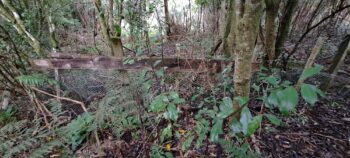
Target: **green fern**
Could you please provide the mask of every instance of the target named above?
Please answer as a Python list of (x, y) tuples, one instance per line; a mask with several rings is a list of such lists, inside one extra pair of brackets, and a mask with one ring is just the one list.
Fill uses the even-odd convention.
[(43, 158), (47, 157), (44, 155), (47, 155), (51, 153), (52, 153), (52, 152), (55, 148), (56, 147), (62, 146), (62, 143), (61, 142), (57, 140), (52, 140), (54, 141), (51, 141), (47, 143), (43, 144), (38, 148), (33, 151), (29, 156), (29, 158)]
[(233, 143), (229, 141), (225, 140), (221, 139), (223, 140), (219, 140), (220, 145), (223, 147), (224, 151), (227, 155), (227, 157), (242, 158), (252, 158), (257, 157), (257, 155), (251, 151), (250, 152), (249, 145), (250, 144), (244, 144), (240, 146)]
[(31, 75), (24, 75), (16, 77), (17, 80), (22, 84), (28, 86), (41, 86), (49, 84), (50, 85), (56, 85), (59, 83), (55, 80), (51, 79), (46, 75), (42, 74), (33, 74)]

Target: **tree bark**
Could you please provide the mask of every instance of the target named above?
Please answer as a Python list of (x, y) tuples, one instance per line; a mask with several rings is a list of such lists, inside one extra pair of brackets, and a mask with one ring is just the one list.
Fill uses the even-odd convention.
[(265, 58), (265, 65), (269, 65), (270, 68), (273, 61), (275, 58), (275, 48), (277, 33), (277, 25), (276, 20), (278, 16), (278, 13), (281, 0), (265, 0), (266, 8), (265, 30), (265, 56), (266, 54), (267, 58)]
[(285, 11), (281, 20), (279, 28), (276, 42), (275, 47), (275, 59), (277, 59), (280, 55), (281, 54), (285, 43), (289, 34), (289, 32), (293, 15), (295, 9), (297, 5), (299, 0), (288, 0), (286, 4)]
[(168, 0), (164, 0), (164, 13), (165, 17), (166, 29), (166, 35), (168, 38), (171, 34), (171, 27), (170, 29), (171, 22), (169, 12), (168, 4)]
[(235, 12), (235, 0), (229, 0), (229, 7), (227, 15), (227, 21), (224, 34), (224, 42), (223, 48), (225, 56), (230, 57), (232, 57), (234, 54), (234, 47), (233, 49), (234, 41), (234, 36), (235, 22), (236, 22), (235, 17), (236, 19)]
[(0, 5), (0, 16), (4, 18), (7, 21), (11, 23), (12, 23), (12, 25), (17, 31), (17, 32), (25, 38), (34, 50), (39, 56), (43, 56), (43, 54), (40, 43), (25, 27), (25, 26), (22, 20), (16, 10), (11, 4), (8, 0), (1, 0)]
[[(111, 53), (106, 55), (118, 57), (120, 58), (123, 57), (123, 48), (121, 39), (121, 35), (122, 7), (122, 3), (123, 1), (120, 2), (120, 4), (115, 4), (119, 6), (117, 7), (118, 11), (118, 18), (115, 23), (116, 24), (111, 24), (108, 22), (109, 20), (105, 18), (105, 15), (102, 6), (101, 0), (95, 0), (94, 3), (96, 10), (98, 11), (101, 28), (101, 30), (105, 39), (107, 42), (111, 50)], [(113, 6), (109, 6), (112, 7), (113, 9)], [(113, 23), (115, 22), (113, 21), (112, 21)], [(113, 17), (108, 17), (111, 18)], [(112, 28), (110, 27), (113, 26)]]
[(334, 58), (333, 61), (332, 66), (328, 69), (328, 73), (331, 75), (329, 77), (325, 78), (323, 82), (320, 87), (321, 90), (326, 91), (328, 90), (334, 79), (335, 78), (340, 67), (344, 61), (345, 57), (349, 54), (350, 50), (350, 35), (347, 35), (342, 42), (339, 47), (337, 53)]
[[(305, 73), (305, 71), (309, 69), (314, 65), (316, 58), (320, 52), (325, 40), (325, 38), (323, 37), (319, 37), (313, 49), (312, 50), (312, 51), (304, 68), (303, 72), (301, 76)], [(296, 85), (296, 89), (299, 90), (301, 86), (301, 85), (304, 81), (304, 79), (300, 78), (299, 79)]]
[[(253, 54), (255, 46), (255, 42), (257, 37), (259, 28), (260, 20), (262, 16), (263, 4), (263, 0), (252, 0), (248, 1), (244, 0), (239, 0), (237, 6), (239, 9), (237, 8), (238, 12), (237, 19), (235, 47), (235, 62), (234, 75), (235, 97), (249, 97), (250, 91), (250, 84), (252, 73), (252, 66), (251, 66)], [(233, 108), (235, 111), (241, 107), (237, 101), (234, 101)], [(238, 118), (240, 116), (235, 116)]]

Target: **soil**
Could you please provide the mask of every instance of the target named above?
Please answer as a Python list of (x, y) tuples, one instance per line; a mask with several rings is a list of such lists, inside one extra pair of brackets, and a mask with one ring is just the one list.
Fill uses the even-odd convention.
[[(274, 132), (267, 132), (267, 130), (262, 130), (263, 132), (258, 136), (259, 142), (260, 140), (259, 147), (261, 149), (263, 157), (316, 157), (333, 158), (337, 157), (341, 158), (350, 156), (350, 104), (340, 105), (336, 107), (328, 106), (326, 103), (321, 105), (316, 105), (315, 107), (305, 108), (303, 112), (294, 117), (285, 118), (284, 122), (285, 122), (284, 126), (276, 128)], [(270, 125), (266, 124), (262, 126), (268, 127)]]

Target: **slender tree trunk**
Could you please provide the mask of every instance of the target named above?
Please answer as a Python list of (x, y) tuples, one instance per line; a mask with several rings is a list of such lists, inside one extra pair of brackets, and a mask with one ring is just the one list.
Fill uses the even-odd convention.
[(235, 0), (229, 0), (229, 6), (227, 14), (227, 21), (224, 34), (224, 41), (223, 48), (225, 56), (230, 57), (234, 55), (234, 50), (233, 46), (234, 42), (234, 34), (235, 24), (236, 20), (234, 19), (236, 18), (235, 14)]
[(342, 42), (339, 47), (336, 55), (333, 60), (332, 66), (328, 69), (328, 73), (331, 75), (329, 77), (325, 78), (323, 82), (320, 87), (322, 91), (327, 91), (335, 78), (340, 67), (344, 61), (345, 57), (349, 54), (350, 50), (350, 35), (347, 35)]
[[(238, 10), (236, 31), (235, 60), (234, 75), (235, 97), (249, 97), (250, 91), (250, 83), (252, 75), (252, 59), (259, 28), (260, 20), (262, 16), (263, 4), (263, 0), (253, 0), (249, 1), (243, 0), (237, 0), (238, 2), (237, 6), (240, 8)], [(232, 108), (236, 110), (240, 108), (240, 104), (235, 100)]]
[(280, 55), (281, 54), (285, 43), (289, 34), (289, 32), (293, 15), (295, 9), (297, 5), (299, 0), (288, 0), (286, 4), (285, 11), (281, 20), (278, 32), (275, 48), (275, 59), (277, 59)]
[(164, 0), (164, 13), (165, 17), (166, 29), (165, 27), (167, 37), (169, 37), (171, 34), (171, 27), (170, 29), (171, 22), (169, 12), (168, 4), (168, 0)]
[(116, 20), (113, 26), (115, 27), (111, 28), (110, 27), (111, 32), (114, 32), (115, 34), (113, 38), (112, 37), (112, 41), (114, 45), (114, 52), (115, 50), (114, 56), (117, 57), (122, 57), (124, 56), (122, 40), (121, 38), (122, 28), (123, 10), (123, 0), (121, 0), (117, 3), (115, 3), (116, 7), (118, 11), (117, 17), (115, 17)]
[[(268, 57), (264, 59), (266, 64), (267, 65), (271, 66), (272, 63), (275, 58), (275, 48), (277, 33), (277, 25), (276, 20), (278, 16), (278, 13), (281, 0), (265, 0), (266, 8), (265, 30), (266, 31), (265, 40), (265, 55)], [(266, 60), (267, 58), (267, 62)]]
[[(304, 73), (314, 65), (316, 58), (320, 52), (325, 40), (325, 38), (323, 37), (319, 37), (311, 53), (305, 66), (301, 76), (303, 76)], [(300, 78), (299, 79), (296, 85), (296, 89), (300, 90), (301, 85), (304, 81), (304, 79)]]
[[(58, 49), (59, 49), (58, 42), (56, 37), (55, 28), (56, 28), (51, 15), (51, 13), (52, 15), (51, 10), (48, 14), (47, 20), (49, 28), (50, 40), (51, 46), (52, 48), (52, 52), (50, 53), (57, 53)], [(58, 83), (59, 81), (59, 71), (58, 69), (54, 69), (54, 73), (55, 79)], [(57, 83), (57, 85), (55, 85), (55, 89), (57, 97), (58, 96), (60, 96), (60, 87)]]
[[(145, 42), (146, 46), (148, 55), (150, 52), (150, 44), (151, 44), (149, 36), (148, 25), (147, 21), (148, 15), (147, 13), (142, 19), (144, 27), (143, 37), (144, 37), (146, 44)], [(141, 1), (142, 5), (141, 3), (142, 10), (145, 14), (147, 11), (147, 1)]]

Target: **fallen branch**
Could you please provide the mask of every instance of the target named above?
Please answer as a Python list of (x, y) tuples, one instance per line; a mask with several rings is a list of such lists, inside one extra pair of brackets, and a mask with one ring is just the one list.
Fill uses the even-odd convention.
[(57, 96), (46, 92), (38, 89), (34, 87), (31, 87), (31, 89), (40, 93), (56, 98), (60, 100), (63, 100), (75, 103), (80, 105), (84, 111), (84, 112), (88, 112), (86, 108), (84, 103), (79, 101), (64, 97)]

